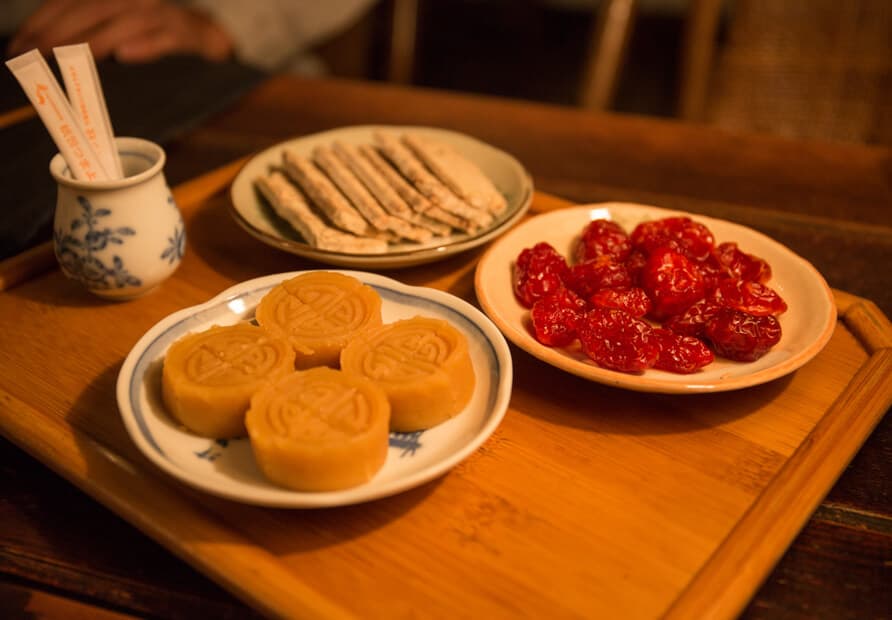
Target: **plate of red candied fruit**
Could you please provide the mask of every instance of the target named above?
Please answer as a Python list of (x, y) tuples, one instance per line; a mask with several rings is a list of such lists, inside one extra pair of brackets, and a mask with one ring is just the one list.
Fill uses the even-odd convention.
[(475, 287), (482, 308), (510, 341), (534, 356), (558, 368), (593, 381), (637, 391), (675, 393), (727, 391), (756, 385), (790, 374), (818, 354), (831, 337), (837, 318), (830, 287), (812, 265), (778, 242), (746, 226), (705, 216), (630, 203), (604, 203), (560, 209), (533, 217), (507, 233), (491, 246), (476, 268)]

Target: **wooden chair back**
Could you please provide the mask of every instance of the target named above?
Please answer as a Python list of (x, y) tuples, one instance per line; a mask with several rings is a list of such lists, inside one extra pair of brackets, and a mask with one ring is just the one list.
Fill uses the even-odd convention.
[(722, 0), (692, 0), (682, 59), (682, 78), (679, 99), (679, 116), (687, 120), (708, 122), (732, 129), (766, 132), (794, 137), (882, 144), (892, 144), (892, 1), (876, 0), (737, 0), (727, 8), (727, 39), (720, 44), (717, 39), (722, 11)]

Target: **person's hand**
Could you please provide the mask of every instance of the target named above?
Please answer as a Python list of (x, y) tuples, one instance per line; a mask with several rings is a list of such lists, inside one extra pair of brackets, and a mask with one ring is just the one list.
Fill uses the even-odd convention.
[(10, 42), (7, 53), (11, 57), (36, 48), (46, 55), (56, 46), (84, 42), (89, 43), (92, 53), (97, 60), (111, 56), (123, 62), (147, 62), (172, 53), (196, 54), (213, 61), (225, 60), (232, 52), (232, 42), (227, 33), (209, 16), (197, 10), (176, 5), (163, 0), (46, 0), (22, 25)]

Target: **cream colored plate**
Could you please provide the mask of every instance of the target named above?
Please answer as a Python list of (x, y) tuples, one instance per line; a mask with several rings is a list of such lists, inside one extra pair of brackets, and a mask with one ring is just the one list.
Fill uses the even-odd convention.
[[(251, 159), (238, 174), (231, 187), (232, 212), (237, 222), (249, 233), (270, 246), (327, 264), (364, 269), (404, 267), (436, 261), (483, 244), (501, 234), (525, 214), (532, 201), (533, 187), (530, 175), (516, 159), (503, 151), (461, 133), (428, 127), (374, 125), (345, 127), (290, 140), (266, 149)], [(477, 164), (506, 198), (508, 208), (489, 227), (472, 235), (458, 234), (422, 244), (412, 243), (394, 244), (385, 254), (357, 254), (320, 250), (307, 244), (293, 228), (275, 214), (253, 187), (253, 179), (273, 166), (281, 165), (282, 149), (289, 148), (308, 157), (318, 145), (329, 145), (336, 140), (352, 144), (373, 144), (372, 134), (378, 130), (396, 132), (413, 131), (447, 143)]]
[(228, 325), (251, 317), (260, 298), (275, 285), (302, 272), (281, 273), (248, 281), (226, 290), (205, 303), (176, 312), (156, 324), (136, 343), (124, 362), (117, 381), (117, 402), (128, 432), (139, 449), (161, 469), (185, 483), (212, 494), (246, 503), (278, 507), (305, 508), (353, 504), (391, 495), (419, 485), (441, 475), (474, 452), (498, 426), (507, 409), (512, 385), (512, 366), (509, 349), (501, 333), (484, 314), (466, 302), (448, 293), (428, 288), (411, 287), (380, 275), (351, 271), (341, 271), (375, 288), (382, 298), (382, 317), (385, 323), (420, 315), (447, 320), (467, 338), (476, 378), (476, 388), (468, 407), (451, 419), (431, 429), (415, 433), (391, 433), (389, 450), (385, 464), (370, 482), (347, 490), (319, 493), (303, 493), (281, 488), (266, 480), (256, 465), (248, 438), (218, 441), (193, 435), (172, 420), (161, 401), (161, 371), (164, 355), (171, 343), (187, 333), (204, 330), (215, 324)]
[[(763, 383), (783, 376), (799, 368), (820, 352), (832, 335), (836, 320), (836, 310), (829, 287), (812, 265), (779, 243), (752, 229), (726, 221), (643, 205), (619, 203), (603, 203), (563, 209), (536, 216), (519, 225), (493, 244), (478, 264), (475, 285), (478, 299), (483, 309), (510, 341), (534, 356), (556, 367), (592, 381), (638, 391), (673, 393), (708, 392), (734, 390)], [(515, 259), (522, 249), (546, 240), (566, 257), (589, 220), (606, 218), (616, 221), (629, 232), (641, 221), (657, 219), (673, 215), (687, 215), (709, 227), (718, 242), (736, 241), (742, 250), (767, 260), (772, 267), (773, 277), (769, 284), (788, 302), (789, 310), (779, 317), (783, 332), (781, 340), (770, 352), (755, 362), (743, 363), (719, 359), (695, 374), (685, 375), (650, 369), (640, 374), (627, 374), (598, 367), (585, 356), (578, 347), (552, 348), (539, 343), (532, 335), (527, 310), (516, 300), (512, 286), (512, 270)]]

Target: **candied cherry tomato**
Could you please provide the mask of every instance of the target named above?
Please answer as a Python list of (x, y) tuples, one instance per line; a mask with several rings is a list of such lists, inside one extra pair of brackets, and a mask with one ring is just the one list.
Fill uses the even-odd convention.
[(598, 365), (610, 369), (625, 372), (641, 372), (654, 365), (659, 354), (659, 348), (651, 336), (652, 329), (649, 324), (620, 310), (595, 308), (588, 311), (578, 323), (577, 330), (583, 352)]
[(700, 338), (704, 337), (705, 327), (707, 321), (722, 307), (719, 302), (712, 298), (705, 298), (698, 301), (685, 310), (682, 314), (669, 317), (663, 324), (663, 327), (680, 334)]
[(772, 347), (781, 340), (781, 325), (774, 316), (756, 316), (724, 306), (706, 323), (705, 334), (712, 345), (717, 355), (736, 361), (755, 361), (765, 354)]
[(536, 339), (544, 345), (558, 347), (567, 346), (576, 339), (577, 325), (583, 314), (585, 307), (585, 302), (568, 289), (562, 288), (536, 301), (529, 312)]
[(643, 317), (651, 311), (652, 303), (644, 290), (637, 287), (630, 288), (613, 288), (601, 289), (590, 296), (589, 303), (595, 307), (620, 309), (635, 317)]
[[(740, 249), (735, 242), (716, 243), (708, 227), (682, 216), (640, 223), (629, 236), (618, 224), (609, 220), (595, 220), (587, 223), (572, 251), (573, 266), (552, 245), (543, 241), (523, 250), (515, 261), (512, 285), (519, 302), (530, 309), (530, 326), (536, 339), (547, 346), (566, 347), (578, 338), (583, 352), (600, 367), (625, 372), (641, 372), (651, 367), (677, 373), (692, 373), (713, 362), (716, 355), (739, 361), (755, 361), (781, 340), (781, 327), (776, 317), (788, 308), (778, 293), (766, 285), (772, 275), (769, 263)], [(652, 327), (643, 317), (663, 323), (661, 327)]]
[(679, 334), (664, 328), (654, 328), (652, 331), (653, 337), (659, 348), (659, 354), (654, 366), (655, 368), (681, 374), (689, 374), (695, 372), (714, 361), (714, 354), (702, 341), (695, 337)]
[(663, 320), (671, 316), (680, 314), (693, 304), (705, 296), (705, 286), (702, 276), (694, 263), (685, 256), (666, 247), (662, 247), (650, 254), (641, 275), (641, 285), (651, 299), (653, 304), (651, 316), (657, 320)]
[(603, 255), (595, 259), (576, 264), (569, 268), (569, 272), (565, 279), (566, 286), (586, 300), (597, 291), (606, 288), (622, 288), (631, 286), (631, 278), (624, 264), (617, 261), (608, 255)]
[(536, 300), (563, 287), (563, 280), (569, 270), (565, 258), (552, 246), (545, 242), (539, 242), (531, 248), (523, 249), (515, 261), (513, 288), (518, 299), (525, 307), (530, 308)]
[(735, 242), (725, 242), (718, 245), (712, 253), (711, 260), (715, 261), (721, 271), (728, 277), (734, 279), (764, 283), (770, 279), (772, 274), (770, 265), (762, 259), (753, 255), (741, 251)]
[(704, 261), (711, 253), (715, 244), (714, 236), (706, 226), (685, 216), (678, 216), (640, 223), (632, 232), (631, 239), (633, 246), (649, 254), (661, 247), (667, 246), (695, 261)]
[(598, 219), (590, 222), (585, 228), (575, 249), (574, 256), (576, 262), (584, 262), (607, 254), (620, 262), (624, 261), (633, 248), (628, 235), (622, 227), (613, 221), (602, 219)]
[(777, 292), (765, 285), (758, 282), (726, 279), (722, 281), (714, 292), (714, 297), (721, 304), (754, 315), (760, 316), (781, 314), (787, 310), (787, 305)]

